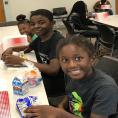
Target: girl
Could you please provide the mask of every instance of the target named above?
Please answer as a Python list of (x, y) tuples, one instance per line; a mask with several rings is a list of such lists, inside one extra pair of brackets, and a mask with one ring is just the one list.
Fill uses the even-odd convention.
[(26, 20), (26, 16), (22, 14), (21, 14), (17, 16), (16, 19), (18, 21), (18, 25), (17, 23), (20, 33), (23, 34), (21, 35), (26, 34), (28, 38), (28, 42), (30, 43), (33, 41), (31, 40), (35, 40), (37, 37), (38, 36), (34, 33), (33, 33), (31, 25), (30, 27), (30, 22), (27, 18)]
[(66, 111), (48, 106), (44, 106), (38, 105), (40, 106), (34, 106), (26, 109), (25, 112), (26, 113), (30, 114), (29, 118), (31, 117), (52, 118), (84, 118), (108, 118), (108, 116), (116, 112), (118, 100), (118, 88), (116, 84), (112, 78), (104, 73), (98, 70), (93, 67), (94, 61), (94, 48), (91, 42), (85, 38), (81, 36), (74, 36), (70, 38), (65, 40), (61, 40), (58, 45), (57, 48), (57, 56), (59, 60), (61, 67), (65, 74), (66, 84), (66, 91), (67, 95), (64, 100), (60, 103), (59, 108), (61, 108), (65, 109), (66, 104), (68, 103), (69, 107), (69, 109), (72, 114), (66, 112)]
[(98, 70), (93, 67), (94, 61), (94, 56), (95, 52), (92, 43), (85, 38), (81, 36), (74, 36), (69, 39), (65, 40), (61, 40), (61, 41), (58, 45), (57, 50), (57, 54), (61, 67), (65, 74), (65, 79), (67, 80), (66, 84), (66, 88), (67, 96), (61, 103), (59, 106), (60, 108), (64, 108), (68, 100), (68, 103), (70, 112), (80, 117), (90, 118), (106, 118), (110, 115), (116, 112), (118, 100), (118, 88), (116, 84), (112, 78), (104, 73)]

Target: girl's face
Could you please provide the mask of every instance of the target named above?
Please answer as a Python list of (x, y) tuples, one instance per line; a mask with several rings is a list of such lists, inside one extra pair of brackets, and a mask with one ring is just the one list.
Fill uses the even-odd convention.
[(83, 48), (79, 47), (78, 46), (73, 44), (70, 44), (65, 46), (60, 50), (59, 54), (59, 58), (60, 64), (64, 73), (68, 75), (70, 78), (78, 80), (76, 79), (82, 79), (88, 75), (90, 74), (92, 65), (93, 63), (93, 58), (90, 58), (87, 52)]
[(18, 27), (21, 34), (27, 34), (27, 35), (31, 33), (31, 31), (30, 24), (26, 23), (22, 23), (24, 24), (19, 24)]
[(31, 25), (33, 32), (40, 36), (44, 36), (50, 32), (51, 30), (52, 32), (53, 22), (54, 21), (51, 21), (47, 18), (45, 16), (37, 15), (36, 16), (32, 16), (31, 19)]

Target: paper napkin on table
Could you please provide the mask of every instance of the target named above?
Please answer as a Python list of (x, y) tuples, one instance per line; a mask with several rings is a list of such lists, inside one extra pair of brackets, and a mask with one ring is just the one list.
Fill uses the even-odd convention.
[(8, 91), (0, 91), (0, 118), (11, 118), (10, 111), (10, 107), (9, 100)]

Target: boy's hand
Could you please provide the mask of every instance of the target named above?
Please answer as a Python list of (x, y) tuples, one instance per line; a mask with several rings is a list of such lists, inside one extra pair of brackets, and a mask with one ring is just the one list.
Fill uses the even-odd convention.
[(6, 55), (4, 59), (5, 64), (10, 64), (17, 65), (20, 64), (18, 65), (22, 64), (23, 60), (23, 59), (17, 56), (13, 55)]
[(2, 55), (2, 60), (4, 60), (6, 56), (7, 55), (11, 55), (13, 52), (12, 48), (9, 48), (5, 50)]

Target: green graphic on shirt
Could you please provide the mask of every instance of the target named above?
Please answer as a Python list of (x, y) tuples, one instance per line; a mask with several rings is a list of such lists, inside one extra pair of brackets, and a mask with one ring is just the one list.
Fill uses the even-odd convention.
[(83, 103), (81, 97), (76, 93), (78, 92), (72, 92), (72, 96), (71, 107), (73, 109), (71, 109), (74, 114), (82, 118), (83, 118), (82, 114), (83, 110)]

